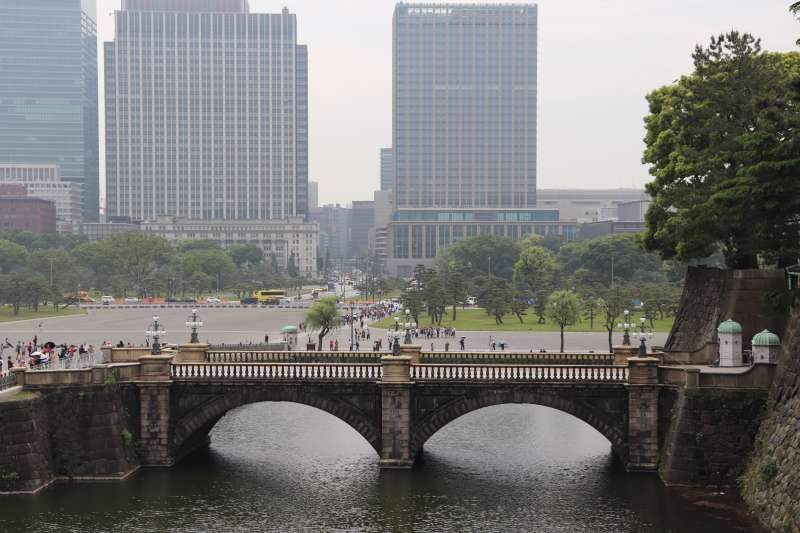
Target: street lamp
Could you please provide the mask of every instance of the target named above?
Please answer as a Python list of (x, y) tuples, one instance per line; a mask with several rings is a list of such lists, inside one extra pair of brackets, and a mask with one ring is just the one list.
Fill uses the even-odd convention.
[(153, 322), (150, 326), (150, 330), (145, 333), (153, 338), (152, 348), (151, 353), (153, 355), (161, 355), (161, 345), (159, 341), (161, 337), (165, 336), (166, 332), (161, 326), (158, 315), (153, 317)]
[(405, 333), (404, 344), (409, 345), (412, 343), (411, 337), (411, 333), (410, 328), (411, 328), (410, 315), (410, 309), (405, 309), (406, 321), (404, 324), (405, 329)]
[(198, 320), (198, 313), (197, 309), (192, 309), (191, 314), (188, 319), (185, 326), (191, 330), (190, 343), (199, 343), (198, 331), (197, 330), (203, 326), (203, 322)]
[(647, 350), (646, 339), (651, 339), (653, 334), (652, 331), (648, 331), (645, 325), (646, 321), (646, 317), (640, 317), (640, 332), (634, 333), (633, 336), (640, 339), (640, 343), (637, 355), (640, 357), (647, 357)]
[(622, 345), (625, 346), (631, 346), (630, 337), (630, 329), (632, 325), (629, 321), (629, 316), (630, 312), (626, 309), (623, 313), (624, 313), (624, 323), (618, 324), (618, 328), (624, 328), (623, 342)]

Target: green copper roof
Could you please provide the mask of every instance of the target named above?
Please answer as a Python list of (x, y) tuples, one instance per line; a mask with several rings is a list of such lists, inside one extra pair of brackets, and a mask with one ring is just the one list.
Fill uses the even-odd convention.
[(720, 324), (718, 328), (718, 333), (737, 333), (742, 334), (742, 328), (740, 324), (730, 319), (728, 319)]
[(752, 346), (776, 346), (780, 345), (780, 341), (779, 337), (775, 334), (765, 329), (761, 332), (755, 335), (752, 340)]

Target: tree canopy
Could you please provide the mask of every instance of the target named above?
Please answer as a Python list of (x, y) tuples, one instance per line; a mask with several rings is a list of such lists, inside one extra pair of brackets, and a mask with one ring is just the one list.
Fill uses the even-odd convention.
[(800, 254), (797, 235), (800, 228), (800, 83), (800, 53), (763, 53), (760, 41), (751, 35), (734, 31), (712, 38), (708, 46), (697, 46), (693, 54), (694, 71), (671, 85), (656, 89), (647, 96), (650, 114), (645, 118), (646, 134), (643, 162), (647, 163), (654, 178), (646, 187), (653, 200), (646, 216), (647, 232), (643, 240), (647, 249), (659, 252), (664, 259), (695, 260), (709, 256), (721, 248), (730, 267), (757, 267), (757, 256), (769, 257), (780, 264), (795, 260)]

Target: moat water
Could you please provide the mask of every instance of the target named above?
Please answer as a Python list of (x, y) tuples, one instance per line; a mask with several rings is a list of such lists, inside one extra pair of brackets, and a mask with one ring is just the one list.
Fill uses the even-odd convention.
[(129, 532), (392, 531), (458, 532), (465, 531), (728, 533), (734, 531), (758, 531), (730, 509), (737, 505), (735, 498), (703, 493), (687, 493), (664, 487), (655, 475), (627, 474), (611, 453), (610, 444), (593, 428), (570, 416), (545, 407), (518, 405), (493, 406), (463, 416), (442, 429), (425, 444), (424, 462), (411, 471), (379, 471), (376, 453), (356, 431), (328, 414), (303, 405), (262, 403), (239, 408), (225, 416), (212, 431), (211, 446), (169, 469), (147, 469), (123, 483), (57, 485), (38, 497), (0, 499), (0, 532)]

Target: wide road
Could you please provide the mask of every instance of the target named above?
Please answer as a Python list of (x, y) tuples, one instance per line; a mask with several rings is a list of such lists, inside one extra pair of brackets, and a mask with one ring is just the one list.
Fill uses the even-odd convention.
[[(190, 309), (186, 308), (160, 309), (137, 308), (127, 309), (104, 308), (90, 311), (85, 315), (0, 323), (0, 340), (7, 338), (13, 344), (18, 340), (27, 341), (37, 334), (40, 340), (51, 340), (57, 343), (90, 344), (98, 346), (105, 341), (116, 343), (120, 341), (137, 345), (143, 344), (154, 313), (158, 315), (167, 332), (165, 341), (171, 343), (187, 342), (189, 334), (185, 325)], [(280, 329), (286, 325), (299, 325), (306, 311), (301, 309), (255, 308), (199, 308), (199, 314), (204, 326), (200, 331), (200, 338), (215, 343), (263, 342), (266, 334), (271, 341), (281, 340)], [(545, 349), (550, 351), (559, 350), (559, 332), (509, 332), (505, 333), (468, 331), (463, 333), (467, 350), (489, 350), (490, 338), (508, 342), (508, 349), (525, 351)], [(576, 332), (566, 334), (565, 350), (607, 350), (607, 336), (603, 333)], [(444, 350), (447, 342), (451, 351), (458, 351), (461, 332), (456, 332), (456, 338), (413, 339), (425, 349), (430, 349), (432, 342), (436, 350)], [(326, 337), (325, 344), (327, 348), (329, 338), (338, 338), (340, 350), (349, 350), (350, 328), (340, 328), (330, 337)], [(360, 341), (361, 351), (369, 351), (375, 339), (382, 338), (384, 347), (388, 344), (386, 330), (371, 329), (371, 340)], [(667, 334), (660, 333), (654, 335), (650, 344), (663, 345)], [(301, 334), (299, 340), (302, 345), (309, 336), (315, 341), (316, 334)], [(614, 332), (614, 344), (621, 343), (621, 333)]]

